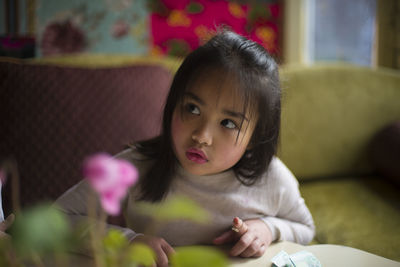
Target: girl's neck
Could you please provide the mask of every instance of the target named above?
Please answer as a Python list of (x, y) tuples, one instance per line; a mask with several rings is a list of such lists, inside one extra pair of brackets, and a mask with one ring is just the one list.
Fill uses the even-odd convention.
[(219, 182), (223, 180), (232, 181), (232, 178), (234, 178), (234, 173), (232, 169), (225, 170), (225, 171), (213, 174), (207, 175), (199, 175), (193, 174), (185, 170), (179, 162), (178, 161), (176, 170), (177, 172), (177, 176), (190, 180), (194, 180), (209, 181), (207, 180), (213, 181), (218, 180)]

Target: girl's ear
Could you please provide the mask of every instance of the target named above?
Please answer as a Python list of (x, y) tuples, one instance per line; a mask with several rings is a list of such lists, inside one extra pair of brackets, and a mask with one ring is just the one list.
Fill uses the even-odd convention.
[(251, 140), (247, 146), (246, 151), (247, 152), (253, 149), (254, 147), (254, 142)]
[(255, 135), (255, 134), (253, 131), (253, 134), (247, 146), (246, 151), (247, 152), (253, 149), (254, 149), (255, 145), (255, 138), (256, 140)]

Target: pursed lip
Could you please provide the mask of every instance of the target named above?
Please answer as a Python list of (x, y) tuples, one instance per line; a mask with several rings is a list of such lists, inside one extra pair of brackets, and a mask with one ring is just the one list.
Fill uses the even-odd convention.
[(208, 162), (208, 159), (204, 152), (202, 150), (195, 148), (189, 148), (186, 152), (186, 157), (191, 161), (202, 164)]

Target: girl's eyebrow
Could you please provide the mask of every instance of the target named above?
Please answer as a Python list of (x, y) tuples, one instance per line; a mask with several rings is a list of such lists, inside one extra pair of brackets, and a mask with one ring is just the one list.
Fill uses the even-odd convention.
[(223, 110), (223, 113), (229, 116), (236, 117), (234, 118), (239, 118), (243, 120), (249, 121), (249, 120), (243, 113), (227, 110)]
[[(244, 120), (249, 121), (249, 120), (243, 113), (230, 110), (228, 110), (224, 109), (223, 112), (225, 114), (232, 117), (238, 118)], [(191, 92), (185, 92), (185, 96), (190, 98), (194, 100), (200, 104), (201, 105), (206, 105), (204, 101), (199, 97), (193, 93)]]
[(205, 104), (205, 102), (199, 97), (193, 93), (189, 92), (185, 92), (185, 95), (183, 96), (191, 98), (196, 101), (200, 104), (204, 106)]

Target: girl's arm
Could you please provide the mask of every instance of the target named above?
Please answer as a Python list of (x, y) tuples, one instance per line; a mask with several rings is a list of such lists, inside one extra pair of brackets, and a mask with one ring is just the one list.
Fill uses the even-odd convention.
[(252, 257), (257, 257), (262, 255), (271, 242), (283, 240), (306, 244), (312, 240), (315, 229), (313, 219), (300, 194), (297, 181), (293, 175), (279, 159), (275, 158), (271, 163), (269, 171), (265, 180), (266, 184), (261, 187), (261, 195), (257, 195), (267, 207), (269, 216), (262, 217), (259, 219), (249, 219), (243, 221), (235, 217), (232, 223), (233, 229), (225, 232), (212, 241), (218, 245), (233, 242), (235, 243), (230, 251), (231, 256)]
[(224, 233), (213, 240), (213, 243), (217, 245), (234, 242), (234, 244), (229, 253), (231, 256), (252, 257), (258, 257), (263, 255), (266, 249), (272, 241), (272, 236), (271, 232), (268, 227), (264, 222), (259, 219), (252, 219), (244, 221), (237, 217), (234, 217), (232, 224), (232, 229)]
[[(90, 227), (94, 227), (96, 224), (105, 223), (105, 222), (100, 220), (100, 216), (101, 206), (96, 194), (91, 188), (89, 184), (84, 180), (83, 180), (71, 188), (58, 198), (55, 203), (55, 207), (59, 209), (66, 214), (73, 227), (80, 227), (80, 225), (86, 223), (90, 220), (91, 221), (83, 230), (83, 234), (89, 234)], [(116, 229), (123, 233), (128, 240), (133, 240), (136, 236), (140, 235), (131, 230), (131, 229), (109, 224), (105, 224), (106, 229)], [(95, 215), (95, 218), (90, 218), (89, 214)], [(91, 212), (88, 211), (91, 209)]]
[(300, 194), (299, 185), (295, 177), (290, 171), (278, 158), (274, 158), (271, 163), (271, 166), (268, 175), (268, 183), (269, 193), (272, 194), (271, 203), (276, 214), (264, 217), (262, 219), (267, 225), (271, 231), (273, 241), (281, 241), (283, 240), (290, 241), (302, 244), (307, 244), (313, 239), (315, 232), (315, 228), (312, 216), (303, 199)]
[[(88, 222), (89, 215), (93, 215), (96, 217), (92, 219), (92, 224), (104, 223), (104, 218), (99, 220), (102, 208), (97, 194), (88, 183), (86, 179), (84, 179), (75, 185), (58, 198), (55, 203), (55, 206), (67, 215), (73, 227), (78, 227), (80, 223)], [(114, 224), (107, 224), (104, 226), (108, 229), (116, 229), (123, 233), (129, 241), (133, 240), (136, 236), (142, 234), (137, 234), (129, 228), (118, 226)], [(115, 156), (115, 158), (123, 159), (133, 163), (133, 159), (134, 151), (131, 149), (126, 149)], [(123, 225), (120, 222), (123, 216), (112, 217), (107, 221), (121, 225)], [(126, 204), (125, 202), (128, 197), (126, 197), (122, 207)]]

